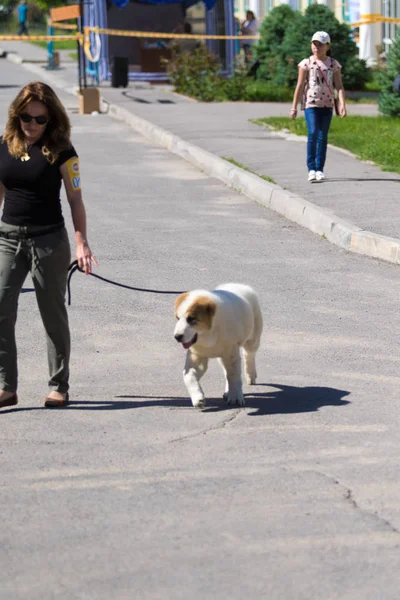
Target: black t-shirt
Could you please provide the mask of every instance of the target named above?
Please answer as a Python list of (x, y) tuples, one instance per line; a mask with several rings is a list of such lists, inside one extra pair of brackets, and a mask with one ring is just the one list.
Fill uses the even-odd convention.
[(30, 159), (25, 161), (13, 157), (9, 154), (7, 144), (0, 139), (0, 181), (5, 188), (5, 195), (2, 221), (8, 224), (20, 226), (38, 225), (37, 226), (55, 225), (63, 223), (60, 194), (62, 179), (60, 169), (61, 165), (71, 158), (78, 155), (73, 147), (61, 152), (58, 159), (51, 165), (41, 151), (41, 143), (34, 144), (30, 149), (29, 153)]

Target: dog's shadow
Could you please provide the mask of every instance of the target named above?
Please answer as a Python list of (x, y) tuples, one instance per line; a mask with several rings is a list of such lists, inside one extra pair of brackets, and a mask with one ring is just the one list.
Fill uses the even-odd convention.
[[(291, 414), (317, 411), (324, 406), (344, 406), (350, 403), (348, 400), (342, 400), (351, 393), (348, 391), (329, 387), (315, 386), (301, 387), (272, 383), (258, 384), (253, 388), (258, 389), (261, 387), (276, 388), (274, 390), (256, 391), (252, 391), (244, 394), (246, 407), (248, 409), (254, 409), (248, 416), (256, 416), (278, 414)], [(209, 401), (205, 412), (211, 412), (230, 409), (235, 407), (229, 406), (228, 407), (223, 400), (217, 406), (213, 407)]]
[[(245, 409), (252, 410), (248, 416), (259, 416), (263, 415), (300, 413), (317, 411), (324, 406), (344, 406), (351, 403), (347, 400), (342, 400), (351, 392), (334, 388), (318, 386), (299, 387), (272, 383), (254, 385), (254, 391), (245, 394)], [(85, 411), (124, 410), (143, 408), (158, 407), (174, 409), (193, 409), (189, 397), (150, 396), (122, 395), (105, 401), (74, 400), (61, 410), (81, 410)], [(223, 398), (207, 398), (206, 406), (201, 412), (205, 413), (218, 412), (235, 409), (239, 407), (227, 405)], [(2, 414), (43, 409), (43, 407), (27, 407), (17, 406), (0, 412)], [(262, 387), (274, 388), (273, 390), (257, 391)]]
[[(313, 412), (324, 406), (344, 406), (351, 403), (347, 400), (342, 400), (351, 392), (334, 388), (318, 386), (298, 387), (272, 383), (254, 385), (254, 391), (244, 394), (245, 398), (246, 409), (253, 409), (248, 416)], [(101, 406), (92, 406), (94, 410), (133, 408), (142, 408), (158, 406), (178, 409), (182, 408), (193, 409), (189, 398), (154, 396), (149, 397), (125, 395), (116, 397), (116, 400)], [(207, 413), (236, 409), (239, 407), (227, 405), (223, 398), (207, 398), (206, 405), (202, 412)], [(258, 391), (261, 387), (274, 388), (273, 390)], [(86, 408), (79, 406), (83, 404), (78, 402), (76, 408)]]

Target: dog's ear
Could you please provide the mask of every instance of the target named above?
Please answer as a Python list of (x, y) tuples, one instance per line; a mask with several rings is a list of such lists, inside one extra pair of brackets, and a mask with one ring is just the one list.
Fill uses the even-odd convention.
[(177, 297), (175, 301), (175, 315), (178, 319), (177, 314), (178, 310), (180, 306), (187, 298), (189, 294), (190, 293), (186, 292)]
[(189, 309), (192, 316), (197, 320), (205, 325), (209, 329), (211, 329), (212, 323), (213, 318), (216, 312), (217, 307), (215, 301), (207, 297), (203, 296), (196, 299), (193, 305)]

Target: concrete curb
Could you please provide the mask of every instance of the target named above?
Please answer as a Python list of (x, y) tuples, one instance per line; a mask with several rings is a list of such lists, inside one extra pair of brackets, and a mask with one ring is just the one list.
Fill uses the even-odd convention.
[[(30, 58), (28, 59), (21, 57), (18, 53), (14, 51), (10, 51), (0, 47), (0, 57), (3, 57), (12, 62), (16, 64), (23, 64), (24, 67), (28, 67), (32, 65), (40, 65), (47, 64), (48, 60), (38, 59), (34, 59)], [(68, 60), (64, 58), (63, 62), (71, 63), (75, 61), (71, 60)], [(73, 50), (70, 51), (73, 52)]]
[(116, 118), (125, 122), (146, 137), (173, 152), (203, 170), (208, 174), (217, 178), (258, 203), (280, 214), (286, 218), (324, 237), (329, 241), (346, 250), (397, 264), (400, 264), (400, 240), (366, 231), (337, 216), (331, 211), (322, 208), (282, 188), (244, 170), (215, 155), (181, 139), (177, 136), (143, 119), (116, 105), (109, 104), (109, 114)]
[[(268, 182), (193, 144), (186, 142), (177, 136), (117, 105), (110, 103), (102, 97), (102, 102), (108, 106), (108, 114), (117, 119), (126, 123), (150, 140), (166, 148), (173, 153), (185, 159), (208, 174), (217, 178), (229, 186), (239, 191), (251, 199), (319, 235), (345, 250), (400, 265), (400, 240), (366, 231), (326, 210), (274, 184)], [(41, 75), (55, 86), (66, 92), (76, 95), (77, 90), (53, 75), (34, 65), (23, 63), (25, 68)]]
[(16, 64), (24, 64), (28, 63), (37, 64), (43, 64), (43, 60), (37, 59), (25, 59), (20, 56), (17, 52), (5, 50), (5, 49), (0, 47), (0, 56), (7, 58), (7, 60)]
[(16, 53), (8, 52), (9, 51), (4, 51), (1, 49), (2, 52), (5, 52), (5, 55), (8, 60), (16, 64), (21, 64), (24, 62), (22, 58)]

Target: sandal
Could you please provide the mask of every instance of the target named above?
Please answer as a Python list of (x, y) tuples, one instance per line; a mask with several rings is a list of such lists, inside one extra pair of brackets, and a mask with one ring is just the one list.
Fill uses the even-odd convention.
[(64, 399), (57, 399), (50, 397), (46, 397), (44, 401), (44, 407), (48, 408), (52, 408), (63, 407), (69, 404), (69, 393), (67, 392)]

